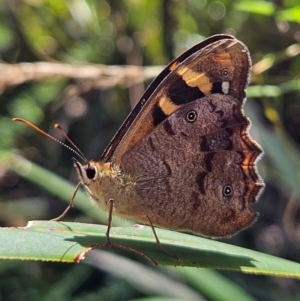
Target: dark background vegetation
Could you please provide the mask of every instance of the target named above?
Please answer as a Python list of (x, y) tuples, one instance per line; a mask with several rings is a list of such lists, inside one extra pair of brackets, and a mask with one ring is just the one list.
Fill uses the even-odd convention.
[[(0, 4), (0, 54), (2, 62), (10, 64), (40, 61), (75, 64), (136, 65), (140, 66), (165, 65), (183, 51), (211, 35), (221, 33), (233, 34), (247, 45), (251, 53), (254, 66), (245, 113), (252, 118), (252, 135), (264, 147), (265, 155), (258, 163), (258, 168), (266, 184), (266, 188), (255, 207), (260, 213), (259, 222), (226, 242), (300, 262), (300, 225), (299, 221), (300, 175), (300, 5), (298, 0), (266, 1), (200, 0), (179, 1), (135, 0), (114, 1), (94, 0), (2, 0)], [(58, 215), (66, 205), (54, 196), (14, 173), (5, 158), (10, 152), (16, 152), (74, 183), (78, 181), (71, 162), (72, 154), (64, 148), (27, 127), (11, 121), (12, 116), (24, 117), (35, 123), (47, 132), (58, 135), (53, 129), (53, 124), (58, 122), (88, 158), (97, 159), (132, 107), (138, 100), (148, 83), (115, 85), (104, 88), (92, 82), (87, 83), (65, 78), (23, 83), (9, 87), (2, 87), (0, 108), (0, 226), (24, 226), (29, 219), (50, 219)], [(34, 262), (0, 261), (0, 300), (130, 300), (160, 296), (157, 291), (129, 281), (112, 273), (83, 264), (78, 265)], [(220, 273), (243, 290), (250, 300), (300, 300), (300, 286), (297, 280), (274, 277), (256, 276), (227, 271)], [(168, 277), (175, 285), (180, 282), (190, 289), (197, 291), (179, 272), (181, 268), (167, 269), (153, 268), (155, 272)], [(75, 208), (66, 218), (72, 221), (95, 222)], [(204, 300), (217, 300), (206, 290), (200, 290), (198, 296)], [(131, 258), (152, 269), (148, 262), (132, 254), (126, 254), (126, 258)], [(149, 283), (141, 269), (136, 276), (145, 283)], [(219, 288), (213, 286), (211, 293)]]

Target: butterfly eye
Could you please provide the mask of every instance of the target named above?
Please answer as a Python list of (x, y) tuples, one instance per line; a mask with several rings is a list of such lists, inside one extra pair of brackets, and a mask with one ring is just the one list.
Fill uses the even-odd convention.
[(95, 179), (97, 174), (96, 171), (96, 167), (92, 166), (88, 166), (86, 169), (86, 174), (87, 178), (93, 180)]
[(195, 121), (197, 118), (197, 114), (195, 110), (189, 110), (191, 111), (187, 112), (186, 117), (185, 116), (186, 121), (191, 123)]
[(229, 74), (229, 70), (226, 68), (222, 69), (222, 72), (221, 73), (223, 78), (227, 78)]
[(223, 195), (224, 197), (228, 197), (232, 195), (233, 191), (233, 190), (232, 186), (228, 185), (225, 185), (223, 188)]

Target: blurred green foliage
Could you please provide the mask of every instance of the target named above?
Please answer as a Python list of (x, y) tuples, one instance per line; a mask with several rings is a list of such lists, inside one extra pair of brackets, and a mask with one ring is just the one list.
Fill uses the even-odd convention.
[[(32, 63), (40, 61), (76, 64), (137, 65), (164, 65), (183, 51), (211, 35), (221, 33), (233, 34), (247, 45), (251, 53), (254, 67), (245, 110), (252, 121), (251, 135), (264, 147), (265, 155), (257, 166), (266, 183), (266, 188), (255, 208), (260, 212), (259, 220), (255, 225), (232, 238), (231, 243), (299, 262), (300, 235), (299, 231), (300, 163), (300, 10), (299, 0), (269, 1), (256, 0), (252, 1), (168, 0), (122, 0), (118, 1), (86, 0), (57, 1), (53, 0), (1, 0), (0, 5), (0, 54), (2, 62), (7, 64)], [(61, 213), (65, 206), (58, 198), (56, 187), (52, 187), (53, 195), (12, 170), (7, 157), (13, 153), (21, 154), (57, 175), (76, 183), (76, 175), (71, 166), (71, 154), (65, 149), (25, 126), (11, 121), (12, 116), (23, 117), (35, 123), (44, 130), (60, 138), (53, 128), (53, 123), (59, 123), (87, 157), (97, 159), (145, 88), (143, 84), (115, 86), (109, 89), (101, 89), (95, 82), (88, 85), (81, 81), (66, 78), (22, 83), (12, 86), (5, 86), (0, 82), (1, 91), (0, 112), (0, 220), (2, 226), (24, 226), (28, 219), (50, 219)], [(174, 290), (179, 283), (189, 292), (189, 299), (206, 300), (242, 300), (241, 293), (245, 300), (300, 300), (300, 287), (298, 280), (247, 275), (229, 272), (219, 274), (204, 270), (156, 269), (139, 264), (139, 272), (129, 277), (131, 267), (120, 263), (119, 270), (124, 271), (123, 276), (104, 269), (81, 264), (80, 266), (50, 263), (2, 261), (0, 265), (0, 297), (4, 300), (127, 300), (167, 300), (164, 298), (188, 300)], [(75, 209), (67, 216), (71, 220), (90, 222), (92, 218)], [(161, 282), (159, 277), (169, 278), (168, 287), (174, 287), (173, 294), (165, 288), (159, 289)], [(217, 285), (210, 287), (203, 283), (208, 279)], [(145, 269), (155, 273), (147, 278)], [(132, 254), (125, 254), (135, 260), (141, 260)], [(151, 281), (154, 286), (146, 287)]]

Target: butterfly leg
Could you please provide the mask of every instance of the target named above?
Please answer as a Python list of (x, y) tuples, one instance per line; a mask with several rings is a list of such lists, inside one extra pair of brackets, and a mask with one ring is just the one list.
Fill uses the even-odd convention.
[(107, 241), (107, 245), (111, 245), (110, 238), (109, 236), (110, 230), (112, 223), (112, 216), (114, 204), (114, 200), (113, 199), (109, 199), (107, 202), (107, 206), (109, 204), (110, 208), (109, 206), (109, 214), (107, 230), (106, 235)]
[(73, 206), (74, 204), (74, 200), (76, 195), (79, 188), (82, 184), (82, 182), (80, 181), (75, 188), (73, 195), (68, 206), (64, 211), (62, 214), (55, 218), (51, 219), (51, 221), (58, 221), (62, 219), (69, 211)]
[(161, 244), (156, 232), (155, 229), (154, 225), (153, 225), (151, 220), (147, 214), (147, 217), (149, 221), (151, 228), (155, 237), (156, 241), (159, 246), (165, 253), (171, 257), (175, 258), (177, 260), (179, 259), (177, 255), (172, 254), (169, 252), (168, 252), (166, 248)]
[[(109, 235), (112, 223), (112, 216), (114, 205), (114, 201), (113, 199), (109, 199), (107, 202), (107, 205), (109, 205), (109, 213), (108, 224), (106, 234), (106, 240), (107, 238), (106, 246), (111, 247), (115, 247), (117, 248), (126, 250), (137, 254), (145, 258), (150, 261), (153, 265), (157, 265), (157, 262), (145, 254), (133, 248), (116, 243), (112, 243), (110, 240), (110, 236)], [(104, 245), (98, 245), (91, 247), (94, 249), (102, 247)]]

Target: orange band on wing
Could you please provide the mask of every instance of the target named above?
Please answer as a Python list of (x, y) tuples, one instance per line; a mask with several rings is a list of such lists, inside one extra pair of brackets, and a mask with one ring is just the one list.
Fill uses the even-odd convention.
[(210, 78), (205, 75), (205, 73), (198, 73), (187, 67), (181, 67), (177, 69), (177, 74), (180, 75), (187, 85), (191, 87), (198, 87), (200, 91), (206, 95), (211, 94), (212, 84), (209, 79)]
[(181, 107), (181, 105), (177, 105), (172, 102), (169, 98), (165, 96), (161, 96), (158, 102), (158, 104), (160, 108), (163, 112), (164, 114), (168, 116), (170, 115), (180, 107)]

